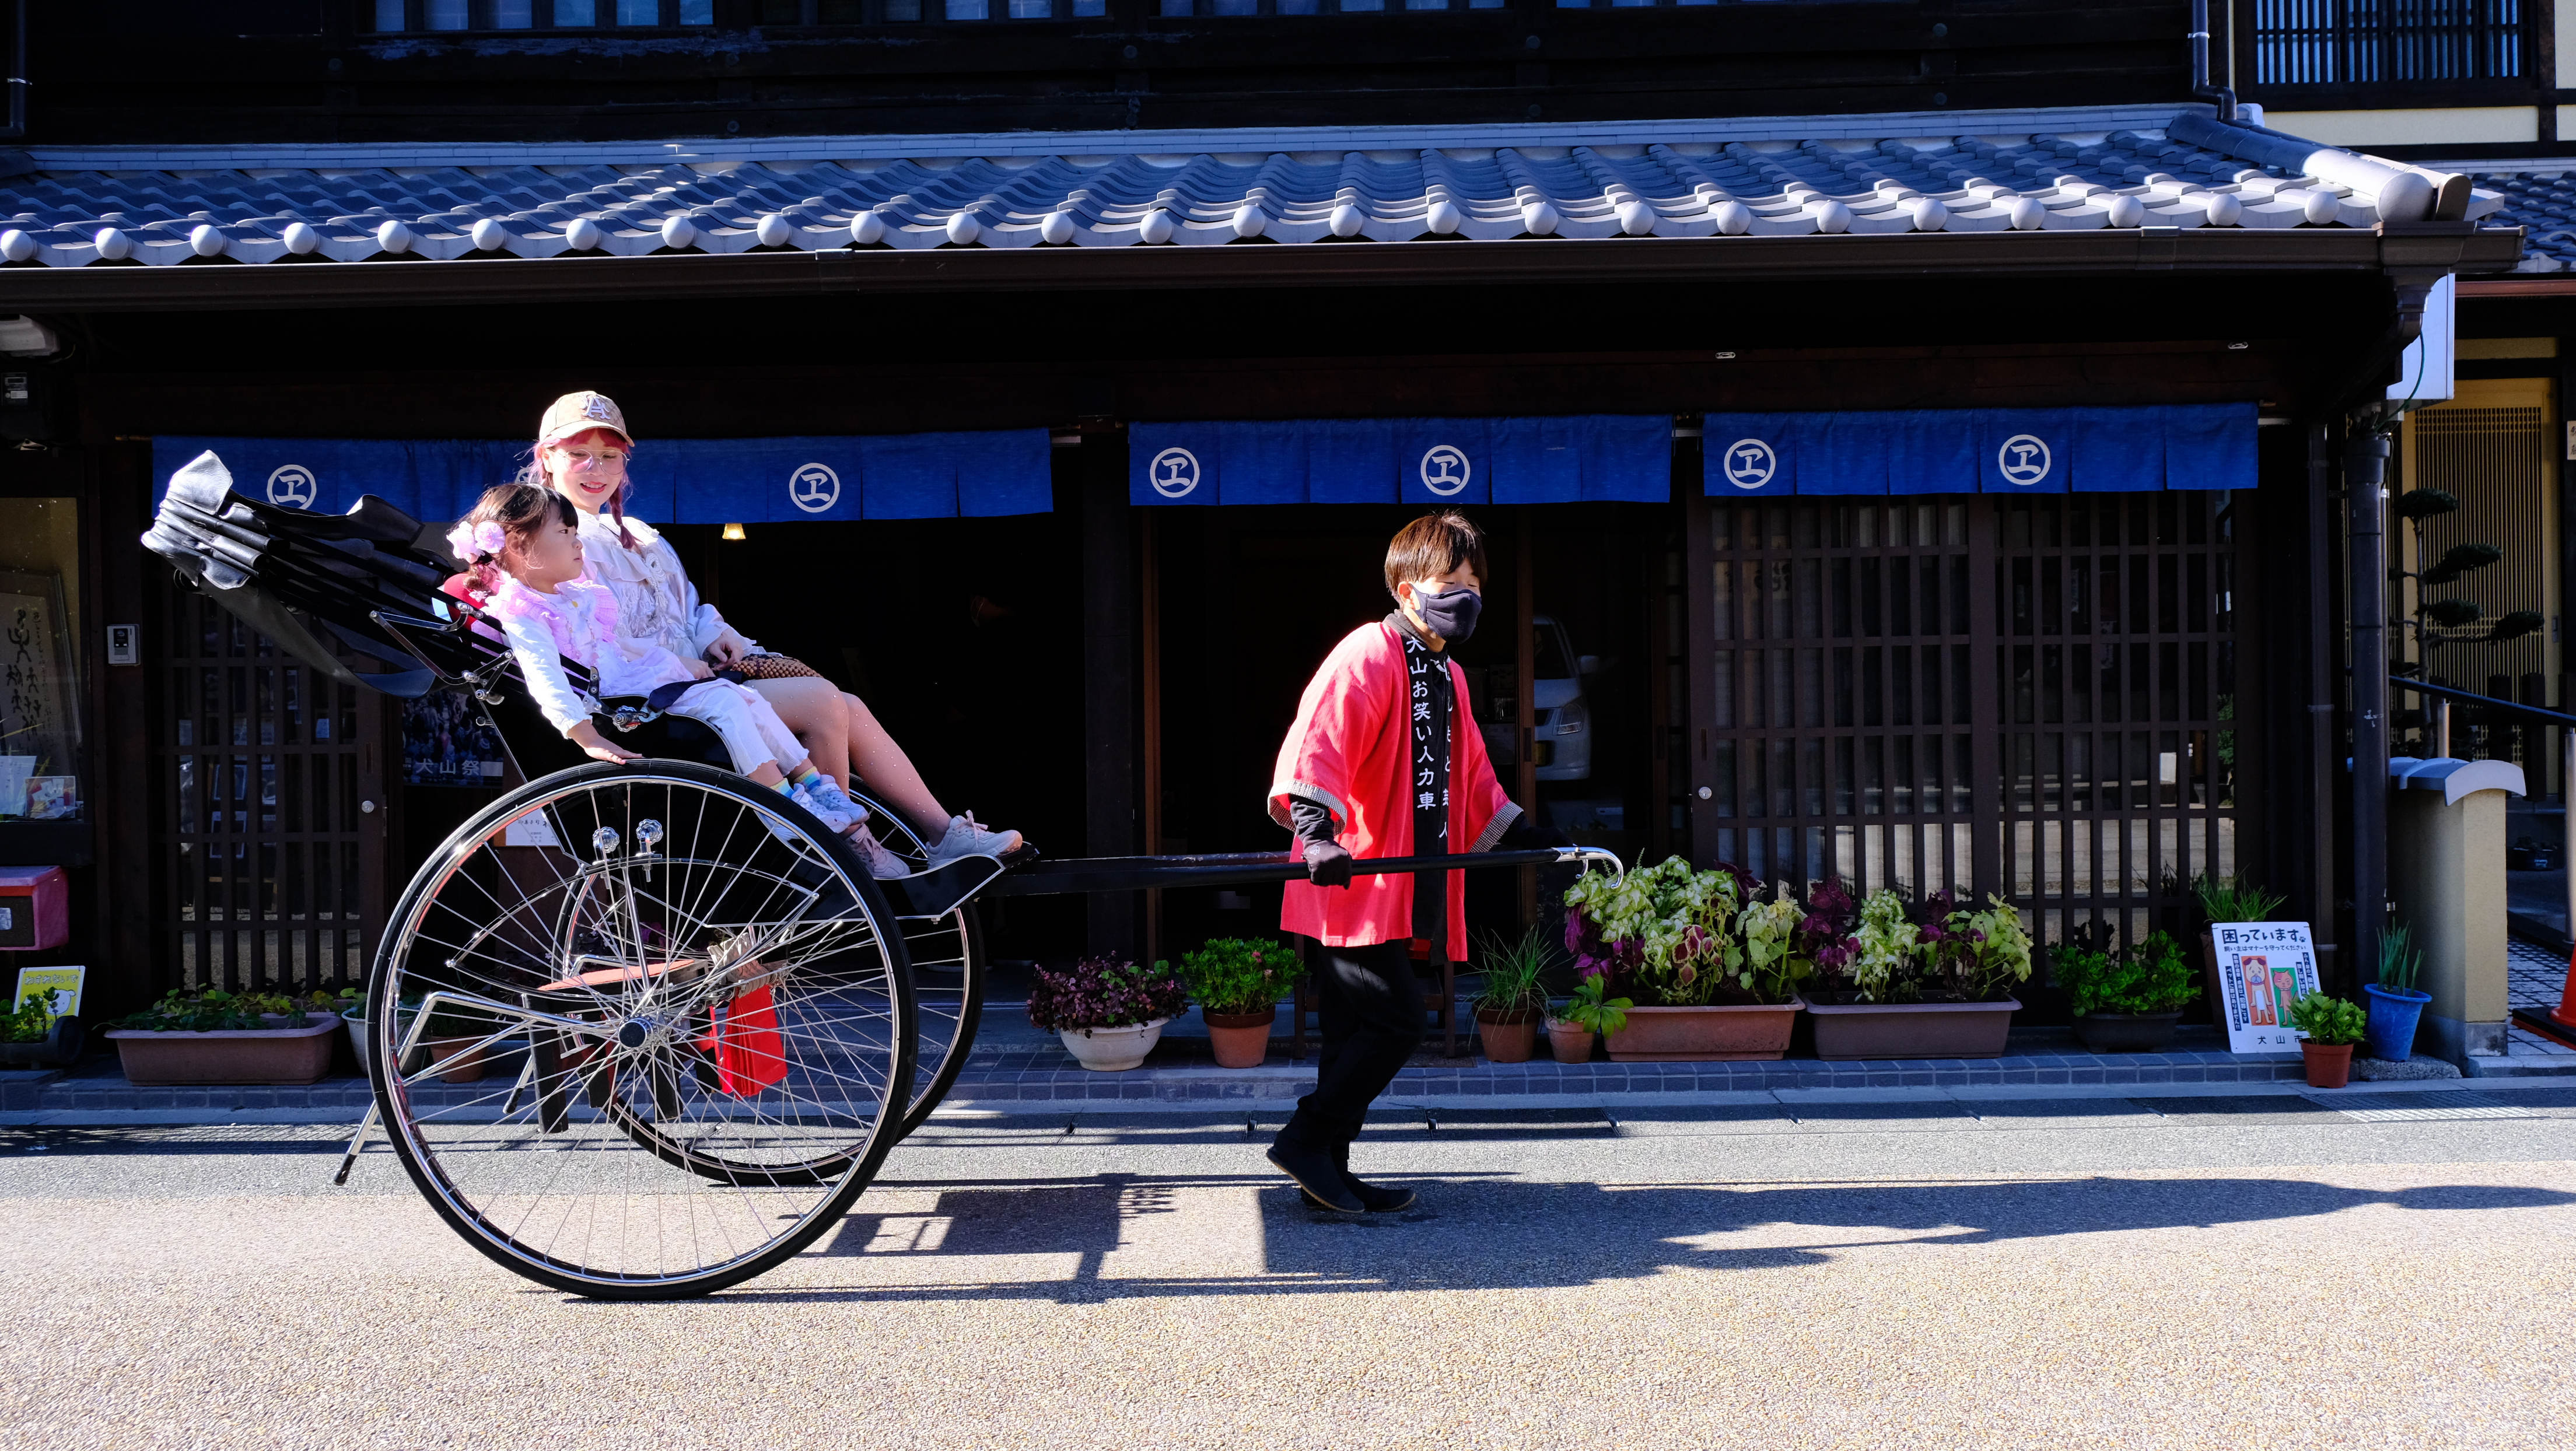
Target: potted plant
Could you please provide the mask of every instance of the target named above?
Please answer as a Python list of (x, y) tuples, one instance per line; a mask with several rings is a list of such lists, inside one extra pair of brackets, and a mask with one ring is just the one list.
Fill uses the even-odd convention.
[(2213, 924), (2228, 922), (2268, 922), (2286, 898), (2263, 890), (2238, 874), (2223, 879), (2206, 872), (2193, 880), (2191, 889), (2202, 911), (2203, 923), (2200, 932), (2205, 983), (2213, 1005), (2223, 1002)]
[(2432, 997), (2418, 989), (2424, 953), (2411, 942), (2410, 928), (2400, 924), (2384, 931), (2380, 940), (2377, 982), (2363, 986), (2367, 1002), (2366, 1055), (2394, 1063), (2409, 1060), (2422, 1013)]
[(0, 1064), (12, 1067), (69, 1067), (78, 1060), (87, 1036), (78, 1015), (53, 1013), (53, 990), (39, 988), (26, 993), (14, 1012), (0, 1017)]
[(1183, 954), (1179, 976), (1191, 998), (1200, 1005), (1218, 1065), (1230, 1068), (1257, 1067), (1265, 1060), (1279, 1000), (1293, 991), (1304, 967), (1294, 950), (1272, 939), (1210, 938), (1198, 950)]
[(1583, 1063), (1591, 1058), (1595, 1037), (1622, 1031), (1634, 1006), (1629, 998), (1609, 998), (1607, 971), (1595, 970), (1581, 977), (1563, 1013), (1549, 1019), (1547, 1025), (1552, 1053), (1558, 1063)]
[(2182, 1011), (2201, 990), (2180, 943), (2162, 930), (2152, 930), (2143, 941), (2125, 950), (2100, 947), (2090, 929), (2052, 951), (2052, 974), (2067, 993), (2078, 1036), (2094, 1052), (2161, 1052), (2169, 1045)]
[(2307, 1085), (2318, 1088), (2339, 1088), (2347, 1086), (2354, 1046), (2367, 1032), (2367, 1015), (2359, 1005), (2318, 992), (2303, 994), (2289, 1008), (2290, 1025), (2304, 1035), (2302, 1046)]
[(1096, 1071), (1121, 1071), (1138, 1067), (1159, 1040), (1165, 1023), (1187, 1008), (1187, 994), (1180, 980), (1161, 962), (1150, 971), (1114, 955), (1084, 957), (1071, 968), (1053, 972), (1042, 965), (1034, 968), (1027, 1004), (1029, 1019), (1039, 1029), (1056, 1032), (1082, 1067)]
[(1547, 996), (1542, 979), (1553, 958), (1541, 927), (1532, 926), (1517, 939), (1505, 939), (1496, 934), (1483, 941), (1483, 984), (1475, 1001), (1476, 1028), (1488, 1060), (1499, 1063), (1526, 1063), (1533, 1055), (1539, 1022), (1546, 1012)]
[(1945, 892), (1925, 900), (1920, 922), (1909, 920), (1903, 901), (1885, 888), (1873, 891), (1860, 908), (1849, 964), (1836, 980), (1845, 986), (1820, 986), (1804, 993), (1806, 1010), (1814, 1015), (1818, 1057), (1828, 1059), (1957, 1058), (2000, 1056), (2006, 1046), (2012, 1014), (2022, 1006), (2009, 990), (2029, 977), (2031, 942), (2016, 910), (1994, 895), (1982, 911), (1955, 906)]
[(438, 1066), (438, 1077), (444, 1082), (460, 1084), (479, 1081), (485, 1074), (498, 1045), (490, 1039), (501, 1027), (487, 1014), (442, 1003), (432, 1013), (421, 1043), (430, 1063)]
[[(1813, 969), (1812, 958), (1798, 950), (1797, 927), (1810, 915), (1793, 903), (1764, 905), (1761, 916), (1740, 909), (1743, 887), (1732, 868), (1699, 871), (1675, 856), (1652, 868), (1641, 866), (1620, 878), (1586, 871), (1566, 893), (1568, 939), (1576, 951), (1578, 970), (1606, 975), (1634, 1001), (1620, 1030), (1604, 1034), (1614, 1061), (1711, 1061), (1779, 1058), (1785, 1054), (1799, 1004), (1795, 985)], [(1765, 933), (1757, 947), (1749, 932)]]
[(239, 1084), (310, 1085), (328, 1074), (333, 1044), (330, 1035), (341, 1030), (336, 1016), (314, 1022), (283, 995), (228, 992), (219, 988), (171, 991), (151, 1008), (124, 1019), (104, 1036), (116, 1043), (126, 1078), (140, 1087)]

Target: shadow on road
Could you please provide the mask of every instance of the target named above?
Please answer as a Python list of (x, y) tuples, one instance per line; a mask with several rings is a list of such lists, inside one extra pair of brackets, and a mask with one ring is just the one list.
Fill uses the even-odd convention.
[[(1668, 1267), (1755, 1269), (1818, 1263), (1839, 1251), (1886, 1245), (1958, 1245), (2311, 1218), (2374, 1205), (2427, 1213), (2544, 1208), (2576, 1203), (2576, 1194), (2521, 1186), (2443, 1185), (2379, 1192), (2294, 1179), (1933, 1181), (1779, 1185), (1610, 1185), (1446, 1178), (1420, 1182), (1425, 1209), (1380, 1220), (1313, 1214), (1275, 1177), (1110, 1175), (1087, 1179), (1002, 1182), (939, 1190), (928, 1210), (852, 1214), (821, 1253), (904, 1263), (902, 1285), (730, 1293), (726, 1298), (921, 1300), (1007, 1296), (1086, 1301), (1146, 1295), (1335, 1292), (1436, 1287), (1559, 1288), (1651, 1276)], [(1129, 1276), (1110, 1264), (1113, 1254), (1157, 1237), (1148, 1219), (1184, 1211), (1184, 1191), (1253, 1189), (1260, 1211), (1258, 1272)], [(1164, 1266), (1200, 1253), (1187, 1234), (1149, 1254)], [(1239, 1268), (1244, 1247), (1206, 1247), (1211, 1261)], [(1222, 1224), (1191, 1232), (1221, 1243), (1231, 1232)]]

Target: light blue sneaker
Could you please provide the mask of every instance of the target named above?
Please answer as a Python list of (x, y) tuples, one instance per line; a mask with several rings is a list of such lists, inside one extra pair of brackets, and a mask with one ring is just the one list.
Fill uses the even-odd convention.
[[(837, 810), (823, 799), (813, 788), (816, 783), (802, 783), (792, 787), (788, 795), (822, 822), (827, 829), (836, 834), (846, 833), (855, 822), (846, 811)], [(820, 784), (829, 785), (828, 778), (817, 778)]]
[(868, 807), (849, 796), (829, 775), (818, 774), (813, 780), (805, 783), (805, 788), (827, 808), (845, 817), (853, 827), (870, 819)]
[(929, 850), (927, 867), (934, 870), (967, 855), (982, 855), (996, 858), (1021, 846), (1022, 834), (1016, 831), (994, 831), (981, 827), (970, 813), (952, 818), (942, 839)]

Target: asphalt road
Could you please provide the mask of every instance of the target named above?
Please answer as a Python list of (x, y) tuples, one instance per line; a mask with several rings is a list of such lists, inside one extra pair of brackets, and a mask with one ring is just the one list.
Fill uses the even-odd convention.
[(2281, 1096), (1717, 1106), (1392, 1115), (1358, 1149), (1355, 1168), (1420, 1187), (1425, 1207), (1387, 1222), (1316, 1218), (1264, 1164), (1240, 1116), (950, 1117), (895, 1152), (878, 1185), (811, 1253), (742, 1288), (693, 1303), (641, 1305), (576, 1301), (505, 1274), (445, 1230), (382, 1151), (334, 1190), (335, 1132), (293, 1127), (0, 1130), (0, 1205), (12, 1242), (0, 1432), (22, 1446), (1593, 1446), (2565, 1446), (2576, 1442), (2576, 1321), (2565, 1298), (2576, 1221), (2576, 1089), (2491, 1088), (2479, 1099), (2373, 1096), (2358, 1114)]

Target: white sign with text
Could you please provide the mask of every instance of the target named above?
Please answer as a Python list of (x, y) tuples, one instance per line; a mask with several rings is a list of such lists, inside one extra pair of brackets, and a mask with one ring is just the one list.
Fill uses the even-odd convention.
[(2289, 1006), (2300, 996), (2320, 990), (2310, 926), (2303, 922), (2214, 923), (2210, 928), (2215, 949), (2221, 1013), (2233, 1053), (2297, 1051), (2303, 1036), (2289, 1025)]

